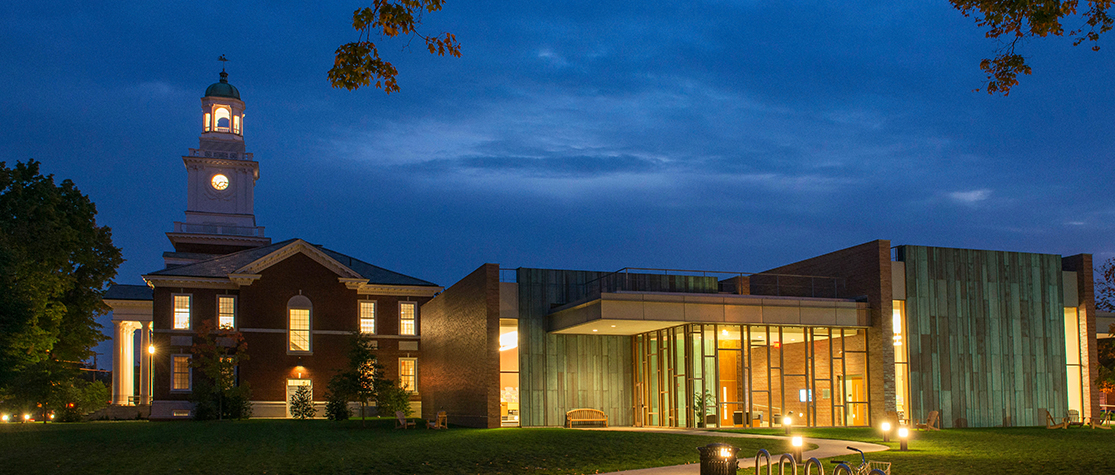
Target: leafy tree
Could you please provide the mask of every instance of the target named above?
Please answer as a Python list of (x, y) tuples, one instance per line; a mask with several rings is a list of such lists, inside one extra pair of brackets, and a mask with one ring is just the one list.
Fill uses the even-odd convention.
[(445, 0), (373, 0), (371, 7), (367, 7), (356, 10), (353, 15), (353, 27), (358, 33), (358, 41), (342, 45), (336, 50), (334, 67), (327, 74), (334, 88), (353, 90), (369, 85), (374, 78), (376, 88), (382, 88), (386, 94), (399, 91), (396, 79), (397, 70), (391, 63), (381, 59), (377, 46), (371, 41), (372, 37), (380, 35), (387, 38), (393, 38), (401, 35), (412, 40), (416, 37), (424, 41), (429, 52), (441, 56), (448, 54), (455, 57), (461, 57), (459, 44), (453, 34), (444, 32), (433, 36), (427, 36), (416, 30), (422, 21), (422, 13), (440, 11)]
[(377, 383), (382, 377), (383, 367), (377, 363), (375, 352), (372, 341), (368, 335), (358, 333), (354, 333), (349, 340), (348, 365), (336, 373), (329, 382), (327, 400), (332, 401), (356, 401), (360, 402), (362, 425), (366, 419), (366, 408), (371, 401), (376, 400), (378, 387)]
[(191, 401), (195, 403), (195, 420), (222, 419), (241, 419), (251, 417), (250, 387), (247, 382), (238, 385), (236, 379), (236, 367), (243, 361), (249, 360), (246, 341), (240, 332), (224, 328), (219, 328), (210, 320), (205, 320), (198, 325), (191, 351), (190, 366), (196, 369)]
[(0, 161), (0, 391), (43, 404), (44, 409), (56, 387), (67, 384), (75, 378), (77, 363), (92, 356), (91, 347), (105, 339), (95, 318), (97, 314), (108, 311), (102, 300), (103, 291), (111, 282), (122, 259), (120, 250), (112, 245), (110, 228), (96, 225), (94, 204), (68, 179), (56, 185), (53, 176), (40, 174), (40, 162), (30, 160), (10, 168)]
[[(1019, 73), (1030, 75), (1032, 70), (1023, 57), (1014, 50), (1019, 43), (1029, 38), (1066, 35), (1062, 22), (1079, 14), (1080, 0), (1020, 1), (986, 0), (950, 0), (954, 7), (959, 10), (967, 17), (975, 16), (977, 26), (987, 28), (986, 37), (1001, 40), (994, 58), (981, 60), (980, 68), (987, 73), (987, 89), (988, 94), (1001, 93), (1005, 96), (1009, 94), (1011, 88), (1018, 83), (1017, 77)], [(1098, 42), (1100, 35), (1112, 30), (1113, 20), (1109, 14), (1114, 0), (1086, 0), (1087, 9), (1081, 14), (1083, 24), (1080, 28), (1068, 31), (1068, 36), (1075, 36), (1074, 46), (1087, 41), (1092, 42), (1092, 50), (1099, 51)]]
[(56, 416), (55, 422), (77, 422), (83, 420), (85, 415), (98, 410), (106, 406), (111, 396), (109, 389), (105, 384), (99, 381), (92, 381), (74, 380), (70, 385), (61, 387), (54, 394), (54, 404)]
[(312, 399), (312, 392), (309, 386), (299, 386), (292, 398), (290, 403), (292, 416), (301, 420), (314, 417), (316, 413)]

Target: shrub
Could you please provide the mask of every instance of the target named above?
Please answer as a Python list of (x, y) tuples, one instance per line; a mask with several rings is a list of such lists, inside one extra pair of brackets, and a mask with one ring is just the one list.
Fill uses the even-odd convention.
[(352, 413), (348, 406), (348, 402), (343, 395), (335, 391), (331, 391), (326, 394), (327, 401), (325, 409), (325, 415), (329, 420), (338, 421), (350, 419)]
[(379, 415), (384, 416), (392, 416), (397, 411), (402, 411), (407, 418), (413, 413), (410, 403), (409, 393), (389, 379), (381, 379), (376, 381), (376, 404)]

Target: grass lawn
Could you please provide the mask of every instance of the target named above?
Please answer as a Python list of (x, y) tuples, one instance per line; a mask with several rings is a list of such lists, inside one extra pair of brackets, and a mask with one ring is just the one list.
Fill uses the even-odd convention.
[[(892, 462), (892, 475), (965, 474), (989, 475), (1013, 473), (1038, 474), (1115, 474), (1115, 430), (1095, 430), (1087, 428), (1076, 428), (1064, 430), (1050, 430), (1043, 428), (988, 428), (984, 429), (949, 429), (931, 432), (913, 432), (908, 443), (909, 452), (898, 451), (899, 443), (893, 442), (888, 444), (893, 450), (868, 454), (867, 459)], [(870, 429), (818, 428), (797, 431), (808, 437), (854, 440), (882, 444), (880, 432)], [(754, 467), (753, 455), (747, 460), (748, 451), (740, 451), (741, 467)], [(770, 430), (750, 430), (741, 432), (778, 435), (783, 433), (780, 429)], [(860, 461), (857, 455), (837, 458), (849, 461)], [(834, 466), (827, 460), (823, 460), (827, 474)], [(751, 469), (740, 473), (752, 473)]]
[(394, 430), (394, 419), (368, 420), (368, 428), (361, 428), (360, 420), (337, 423), (328, 421), (256, 420), (229, 422), (105, 422), (62, 424), (0, 424), (0, 472), (24, 475), (58, 473), (105, 474), (206, 473), (269, 474), (399, 474), (592, 473), (698, 462), (697, 447), (720, 440), (742, 448), (741, 454), (747, 455), (771, 444), (769, 440), (735, 439), (667, 434), (555, 429), (451, 429), (438, 431), (423, 429)]

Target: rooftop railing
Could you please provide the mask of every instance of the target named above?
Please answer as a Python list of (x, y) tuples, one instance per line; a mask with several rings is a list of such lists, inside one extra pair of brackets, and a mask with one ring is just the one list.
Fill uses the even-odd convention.
[(219, 224), (201, 224), (174, 222), (174, 232), (179, 233), (220, 235), (258, 237), (264, 237), (264, 227), (260, 226), (239, 226)]

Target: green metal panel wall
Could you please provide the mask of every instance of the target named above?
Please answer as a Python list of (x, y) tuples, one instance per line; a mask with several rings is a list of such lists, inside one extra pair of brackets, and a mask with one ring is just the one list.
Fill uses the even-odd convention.
[(930, 410), (940, 410), (943, 427), (974, 427), (1043, 425), (1046, 421), (1038, 419), (1040, 409), (1049, 409), (1054, 415), (1067, 412), (1065, 352), (1061, 257), (1056, 255), (907, 246), (898, 246), (897, 259), (906, 263), (907, 298), (906, 303), (912, 417), (924, 419)]
[(566, 411), (584, 407), (604, 410), (612, 425), (631, 425), (632, 385), (631, 336), (599, 336), (546, 334), (545, 317), (552, 307), (582, 298), (586, 282), (605, 274), (600, 272), (533, 269), (520, 268), (517, 273), (519, 297), (520, 367), (520, 414), (522, 426), (560, 426), (564, 424)]

